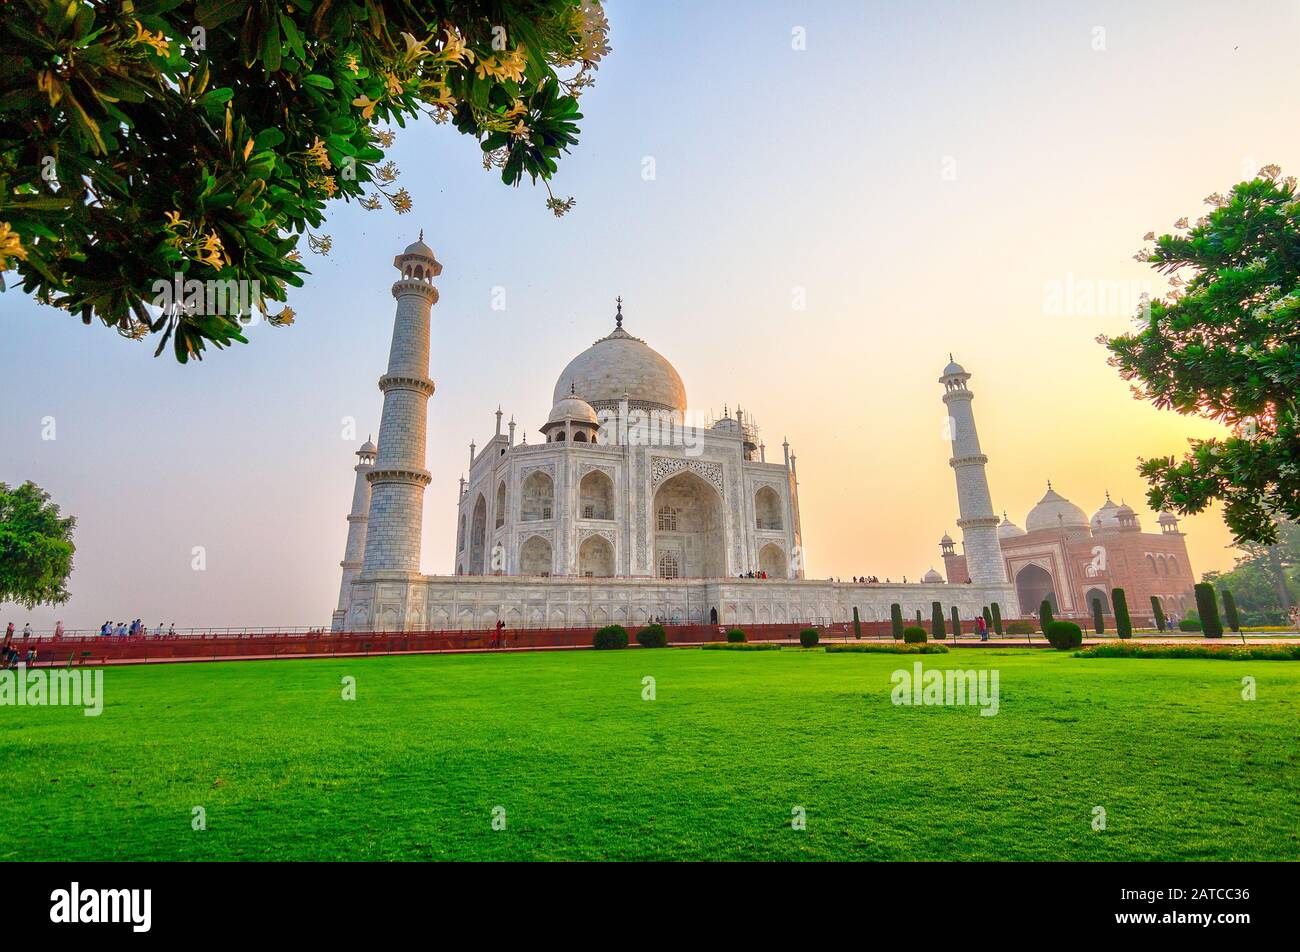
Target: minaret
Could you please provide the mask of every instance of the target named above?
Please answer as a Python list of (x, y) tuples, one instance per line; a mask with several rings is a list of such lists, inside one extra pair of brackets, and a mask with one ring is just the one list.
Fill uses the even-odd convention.
[(362, 575), (386, 572), (419, 573), (420, 567), (423, 494), (432, 477), (425, 468), (427, 428), (427, 402), (434, 391), (434, 382), (429, 378), (430, 310), (440, 295), (431, 282), (443, 269), (421, 237), (393, 259), (401, 277), (391, 286), (397, 305), (387, 373), (378, 380), (384, 399), (379, 436), (379, 450), (374, 467), (368, 474), (371, 498)]
[(348, 532), (342, 568), (342, 578), (338, 606), (332, 616), (332, 631), (343, 631), (346, 627), (346, 618), (350, 606), (352, 581), (361, 569), (366, 543), (367, 523), (371, 494), (367, 476), (374, 464), (376, 453), (376, 445), (368, 438), (356, 453), (359, 461), (354, 468), (356, 474), (351, 511), (347, 518)]
[(950, 353), (950, 361), (938, 381), (945, 386), (944, 402), (947, 406), (951, 429), (952, 456), (949, 461), (955, 473), (960, 516), (957, 524), (962, 530), (967, 573), (974, 584), (1007, 584), (1007, 577), (997, 532), (999, 522), (992, 505), (985, 469), (987, 458), (981, 451), (971, 405), (973, 394), (966, 386), (971, 375), (953, 361)]

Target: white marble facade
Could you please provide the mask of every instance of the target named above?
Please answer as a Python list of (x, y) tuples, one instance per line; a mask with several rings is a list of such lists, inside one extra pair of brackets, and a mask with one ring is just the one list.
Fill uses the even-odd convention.
[[(533, 438), (517, 439), (513, 417), (504, 433), (498, 408), (494, 434), (481, 448), (470, 443), (468, 477), (460, 479), (453, 576), (425, 576), (418, 572), (419, 507), (425, 484), (425, 405), (434, 388), (427, 376), (430, 307), (438, 300), (430, 281), (442, 268), (421, 240), (396, 258), (398, 307), (388, 371), (379, 381), (385, 397), (377, 454), (364, 476), (370, 488), (368, 518), (359, 519), (355, 500), (335, 630), (412, 630), (490, 628), (503, 619), (509, 627), (579, 627), (615, 621), (636, 626), (655, 616), (685, 623), (753, 624), (801, 621), (849, 621), (856, 606), (863, 620), (887, 619), (892, 602), (929, 617), (933, 600), (968, 617), (996, 601), (1008, 618), (1016, 613), (1014, 595), (1004, 578), (984, 584), (845, 585), (805, 579), (795, 457), (785, 441), (780, 461), (769, 463), (757, 429), (740, 408), (710, 422), (689, 414), (685, 386), (670, 361), (624, 329), (621, 298), (612, 331), (572, 359), (556, 380), (551, 410)], [(990, 508), (986, 485), (977, 509)], [(767, 580), (739, 578), (766, 572)]]

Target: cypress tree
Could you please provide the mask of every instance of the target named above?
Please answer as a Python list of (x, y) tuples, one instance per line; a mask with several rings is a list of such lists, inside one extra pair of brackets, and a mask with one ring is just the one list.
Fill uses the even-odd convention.
[(944, 639), (946, 635), (944, 618), (944, 614), (940, 602), (934, 601), (932, 604), (932, 635), (936, 640), (940, 640)]
[(1045, 633), (1047, 624), (1054, 620), (1051, 604), (1049, 600), (1044, 599), (1041, 604), (1039, 610), (1040, 629)]
[(1225, 588), (1221, 594), (1223, 602), (1224, 617), (1230, 630), (1237, 633), (1241, 630), (1238, 612), (1234, 597), (1230, 590)]
[(1105, 633), (1103, 609), (1100, 597), (1092, 598), (1092, 612), (1095, 631), (1098, 636)]
[(855, 639), (861, 639), (861, 626), (858, 607), (853, 607), (853, 620)]
[(1162, 632), (1166, 630), (1167, 624), (1165, 615), (1161, 604), (1157, 596), (1151, 596), (1151, 602), (1154, 620), (1157, 627), (1158, 631)]
[(951, 607), (951, 618), (953, 638), (955, 639), (959, 637), (962, 630), (960, 616), (957, 606)]
[(991, 607), (991, 611), (992, 615), (994, 632), (999, 636), (1003, 635), (1003, 623), (999, 604), (995, 602)]
[(1213, 586), (1208, 583), (1199, 583), (1194, 586), (1198, 613), (1202, 624), (1202, 632), (1206, 638), (1222, 638), (1223, 630)]
[(984, 606), (982, 612), (985, 622), (985, 631), (990, 633), (993, 629), (993, 623), (991, 611), (989, 606)]
[(903, 622), (901, 607), (898, 603), (893, 603), (890, 610), (891, 614), (892, 635), (895, 640), (899, 640), (902, 638)]
[(1125, 591), (1117, 587), (1112, 590), (1112, 597), (1118, 637), (1126, 640), (1132, 636), (1132, 623)]

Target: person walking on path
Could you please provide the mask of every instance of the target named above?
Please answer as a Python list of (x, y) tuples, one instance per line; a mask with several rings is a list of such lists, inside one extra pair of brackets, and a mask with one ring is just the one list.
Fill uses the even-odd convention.
[(976, 624), (978, 629), (981, 642), (987, 642), (988, 640), (987, 624), (982, 614), (981, 614), (976, 617)]

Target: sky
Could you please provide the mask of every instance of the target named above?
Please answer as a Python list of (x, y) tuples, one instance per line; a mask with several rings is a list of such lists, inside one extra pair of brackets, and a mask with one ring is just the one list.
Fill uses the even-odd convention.
[[(556, 195), (576, 197), (574, 211), (556, 220), (540, 187), (507, 188), (482, 168), (475, 141), (427, 121), (400, 131), (392, 153), (416, 207), (406, 216), (337, 203), (329, 216), (330, 256), (307, 256), (312, 277), (289, 297), (298, 319), (291, 328), (255, 327), (248, 343), (187, 366), (10, 291), (0, 296), (0, 482), (36, 481), (78, 522), (71, 601), (55, 608), (0, 607), (4, 620), (81, 628), (132, 617), (184, 626), (324, 626), (336, 602), (357, 445), (377, 429), (393, 312), (391, 259), (422, 229), (443, 265), (433, 333), (423, 571), (452, 571), (457, 478), (467, 470), (470, 441), (490, 438), (498, 405), (536, 440), (564, 364), (612, 328), (615, 296), (623, 296), (625, 325), (676, 365), (694, 410), (743, 406), (778, 459), (783, 437), (796, 453), (808, 577), (917, 577), (939, 561), (938, 538), (955, 530), (956, 501), (938, 377), (951, 351), (968, 371), (995, 509), (1021, 525), (1047, 482), (1091, 515), (1109, 490), (1155, 528), (1137, 458), (1176, 453), (1219, 428), (1136, 401), (1095, 337), (1129, 329), (1139, 292), (1164, 292), (1155, 272), (1131, 259), (1146, 233), (1204, 213), (1202, 201), (1274, 162), (1293, 175), (1300, 167), (1293, 38), (1300, 33), (1300, 4), (1205, 2), (635, 2), (608, 2), (612, 49), (582, 101), (581, 139), (552, 184)], [(1235, 557), (1219, 512), (1183, 521), (1194, 571), (1229, 568)]]

